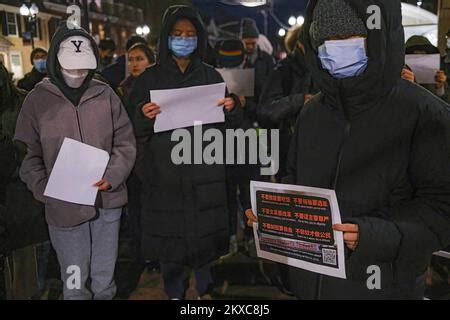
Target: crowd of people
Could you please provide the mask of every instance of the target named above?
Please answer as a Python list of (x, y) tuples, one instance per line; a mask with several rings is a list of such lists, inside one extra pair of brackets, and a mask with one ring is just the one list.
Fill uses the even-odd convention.
[[(48, 51), (38, 48), (31, 53), (32, 71), (15, 85), (7, 69), (0, 63), (0, 271), (0, 288), (5, 286), (8, 299), (26, 299), (38, 296), (45, 290), (51, 252), (56, 252), (64, 299), (87, 300), (113, 299), (125, 286), (131, 293), (145, 267), (155, 269), (161, 274), (168, 299), (185, 299), (190, 277), (194, 273), (199, 298), (208, 297), (214, 285), (213, 265), (220, 257), (238, 252), (237, 239), (239, 230), (244, 233), (245, 247), (253, 245), (251, 225), (258, 221), (251, 209), (250, 180), (262, 180), (336, 190), (343, 224), (334, 226), (335, 232), (344, 232), (348, 278), (343, 280), (280, 265), (279, 272), (285, 289), (300, 299), (424, 299), (426, 271), (433, 253), (450, 246), (450, 100), (449, 87), (450, 65), (450, 29), (447, 38), (447, 49), (433, 84), (419, 85), (412, 69), (405, 62), (405, 54), (440, 54), (426, 37), (414, 36), (405, 43), (399, 0), (382, 0), (382, 30), (369, 30), (364, 22), (369, 1), (353, 0), (310, 0), (305, 25), (291, 29), (286, 39), (287, 58), (280, 60), (258, 47), (260, 33), (255, 20), (242, 19), (240, 35), (211, 43), (199, 13), (191, 6), (172, 6), (164, 15), (157, 48), (151, 48), (144, 37), (132, 36), (126, 44), (126, 54), (114, 60), (115, 43), (107, 38), (98, 44), (84, 29), (69, 29), (63, 22), (53, 37)], [(170, 154), (176, 143), (171, 139), (172, 131), (154, 133), (155, 119), (165, 110), (149, 96), (150, 90), (175, 89), (221, 83), (224, 79), (216, 69), (253, 69), (255, 73), (254, 96), (241, 96), (229, 91), (216, 105), (224, 111), (225, 123), (203, 125), (202, 130), (249, 129), (276, 129), (280, 131), (280, 169), (274, 177), (260, 177), (257, 164), (174, 164)], [(104, 177), (95, 183), (99, 193), (94, 207), (74, 204), (44, 196), (44, 190), (65, 137), (108, 151), (110, 158)], [(120, 241), (124, 237), (130, 240), (137, 276), (125, 284), (114, 281)], [(382, 273), (382, 290), (368, 290), (366, 268), (378, 264)], [(71, 266), (78, 266), (81, 274), (80, 287), (67, 286)], [(185, 128), (194, 135), (194, 127)]]

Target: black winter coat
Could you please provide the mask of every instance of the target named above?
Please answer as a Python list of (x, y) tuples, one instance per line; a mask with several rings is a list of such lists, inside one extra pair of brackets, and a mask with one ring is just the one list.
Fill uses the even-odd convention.
[[(149, 91), (159, 89), (171, 89), (212, 84), (224, 82), (219, 73), (201, 61), (201, 57), (206, 41), (206, 35), (196, 11), (188, 7), (181, 6), (166, 14), (160, 42), (158, 61), (156, 65), (148, 69), (137, 79), (135, 96), (137, 97), (135, 123), (135, 130), (138, 139), (146, 137), (143, 179), (142, 210), (142, 251), (145, 259), (176, 263), (196, 267), (204, 265), (227, 253), (229, 241), (225, 165), (175, 165), (171, 159), (172, 148), (179, 143), (171, 141), (172, 131), (153, 134), (153, 121), (143, 117), (140, 107), (149, 100)], [(176, 20), (183, 17), (190, 19), (197, 29), (199, 47), (193, 56), (190, 64), (183, 75), (168, 50), (168, 36)], [(238, 104), (232, 112), (226, 112), (226, 124), (203, 125), (203, 131), (212, 128), (224, 130), (226, 126), (238, 126), (242, 120), (242, 108)], [(194, 128), (187, 128), (193, 137)]]
[[(320, 62), (311, 46), (308, 32), (304, 32), (308, 65), (321, 90), (303, 109), (298, 120), (289, 158), (287, 182), (307, 186), (336, 189), (343, 222), (357, 224), (359, 228), (359, 243), (354, 253), (346, 252), (347, 281), (296, 269), (290, 269), (291, 288), (300, 299), (421, 299), (424, 289), (424, 274), (434, 251), (446, 247), (450, 242), (450, 115), (448, 105), (422, 88), (401, 78), (400, 74), (404, 63), (404, 36), (401, 21), (400, 0), (347, 0), (365, 22), (367, 7), (372, 4), (378, 4), (382, 11), (382, 30), (369, 30), (367, 39), (369, 62), (368, 68), (361, 76), (340, 80), (336, 80), (320, 67)], [(370, 275), (366, 271), (371, 264), (381, 268), (381, 290), (368, 290), (366, 283)], [(318, 0), (311, 0), (308, 7), (305, 30), (309, 30), (313, 10)]]
[[(255, 68), (255, 98), (254, 96), (255, 108), (259, 102), (259, 98), (261, 94), (263, 87), (274, 68), (275, 67), (274, 60), (269, 54), (263, 51), (259, 48), (257, 48), (257, 57), (254, 63), (247, 61), (244, 64), (244, 69)], [(253, 119), (256, 118), (256, 109), (252, 116)]]
[(305, 95), (310, 94), (314, 94), (318, 91), (315, 87), (312, 80), (311, 74), (307, 69), (304, 55), (297, 47), (288, 57), (280, 62), (271, 74), (265, 84), (261, 94), (260, 101), (257, 111), (257, 118), (258, 122), (263, 128), (280, 130), (280, 167), (279, 176), (283, 177), (286, 173), (286, 160), (296, 120), (304, 104)]
[[(0, 116), (1, 123), (0, 130), (0, 193), (5, 193), (0, 195), (0, 198), (5, 198), (0, 203), (2, 207), (0, 214), (0, 254), (9, 253), (15, 250), (46, 241), (49, 239), (44, 213), (44, 206), (34, 198), (32, 194), (18, 176), (18, 170), (23, 159), (26, 153), (26, 146), (17, 143), (13, 143), (13, 139), (16, 121), (26, 95), (25, 91), (14, 88), (11, 83), (7, 83), (9, 95), (8, 98), (7, 108)], [(7, 75), (5, 70), (4, 74)]]
[(46, 74), (42, 73), (40, 73), (37, 69), (33, 67), (32, 71), (26, 74), (25, 74), (24, 78), (18, 81), (17, 86), (19, 88), (25, 90), (29, 92), (30, 91), (40, 82), (46, 77)]

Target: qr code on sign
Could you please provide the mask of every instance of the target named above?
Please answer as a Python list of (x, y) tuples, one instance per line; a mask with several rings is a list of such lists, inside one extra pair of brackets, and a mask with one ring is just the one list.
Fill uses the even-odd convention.
[(323, 248), (322, 250), (323, 262), (325, 264), (333, 265), (333, 266), (337, 265), (337, 260), (336, 262), (337, 255), (337, 251), (333, 249), (327, 249)]

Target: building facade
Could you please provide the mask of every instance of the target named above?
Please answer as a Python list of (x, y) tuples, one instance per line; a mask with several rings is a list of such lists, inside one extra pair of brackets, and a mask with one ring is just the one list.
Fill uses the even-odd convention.
[(30, 56), (32, 50), (31, 33), (33, 29), (34, 47), (49, 48), (51, 39), (59, 23), (71, 15), (67, 10), (70, 5), (80, 6), (82, 15), (85, 11), (83, 6), (84, 2), (88, 5), (90, 31), (97, 42), (105, 38), (111, 38), (116, 42), (118, 49), (117, 54), (123, 54), (127, 37), (135, 33), (137, 26), (144, 24), (144, 12), (133, 1), (95, 0), (80, 1), (76, 0), (47, 0), (25, 1), (26, 4), (34, 3), (39, 7), (39, 11), (34, 28), (27, 22), (27, 18), (20, 15), (19, 8), (25, 2), (13, 0), (0, 0), (0, 18), (1, 22), (0, 39), (0, 60), (13, 74), (15, 80), (22, 78), (25, 73), (29, 72), (32, 68)]

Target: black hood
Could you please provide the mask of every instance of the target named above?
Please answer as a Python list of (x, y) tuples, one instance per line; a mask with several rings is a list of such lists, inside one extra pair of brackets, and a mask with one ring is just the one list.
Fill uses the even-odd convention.
[(357, 13), (365, 24), (372, 15), (367, 13), (369, 5), (377, 5), (381, 10), (381, 29), (368, 30), (367, 44), (369, 61), (366, 71), (359, 76), (350, 78), (337, 80), (322, 68), (317, 52), (312, 47), (309, 31), (312, 21), (313, 11), (319, 0), (310, 0), (308, 5), (304, 30), (302, 34), (306, 52), (306, 62), (313, 77), (323, 94), (327, 105), (344, 112), (348, 117), (352, 117), (380, 102), (387, 93), (391, 91), (397, 82), (401, 80), (401, 71), (404, 65), (405, 46), (404, 41), (404, 30), (402, 25), (401, 4), (400, 0), (345, 0)]
[(169, 49), (169, 37), (173, 27), (177, 20), (184, 18), (190, 20), (196, 28), (198, 40), (198, 45), (194, 55), (198, 56), (202, 59), (206, 57), (207, 41), (207, 33), (200, 15), (197, 10), (192, 7), (180, 5), (178, 6), (172, 6), (168, 8), (164, 15), (163, 20), (161, 33), (158, 48), (158, 62), (162, 62), (171, 58), (172, 55)]
[(67, 86), (60, 71), (60, 65), (57, 58), (60, 44), (66, 39), (72, 36), (81, 36), (87, 38), (90, 42), (98, 64), (99, 58), (99, 54), (97, 44), (90, 34), (82, 28), (78, 29), (68, 29), (66, 23), (62, 22), (53, 37), (51, 42), (47, 60), (47, 73), (50, 81), (58, 87), (63, 93), (74, 105), (78, 105), (81, 97), (87, 89), (95, 73), (95, 70), (90, 70), (89, 74), (81, 87), (74, 89)]

